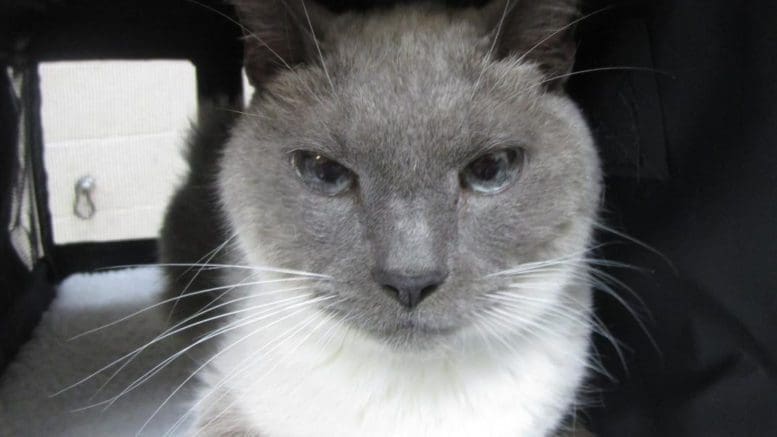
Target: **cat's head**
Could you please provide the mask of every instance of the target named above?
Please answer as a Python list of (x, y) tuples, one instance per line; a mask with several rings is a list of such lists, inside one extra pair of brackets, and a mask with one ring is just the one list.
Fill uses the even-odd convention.
[(563, 93), (564, 76), (572, 67), (574, 49), (569, 26), (576, 17), (575, 0), (497, 0), (481, 9), (447, 9), (427, 4), (336, 16), (309, 2), (294, 0), (240, 0), (234, 2), (246, 30), (246, 70), (258, 90), (227, 145), (219, 178), (221, 197), (229, 223), (238, 237), (242, 262), (313, 272), (333, 278), (315, 283), (315, 296), (336, 296), (319, 305), (327, 311), (347, 318), (347, 323), (393, 345), (428, 345), (482, 324), (493, 326), (495, 314), (510, 313), (516, 329), (528, 328), (546, 313), (564, 303), (574, 282), (583, 282), (581, 260), (588, 245), (600, 195), (600, 165), (587, 127), (577, 108)]

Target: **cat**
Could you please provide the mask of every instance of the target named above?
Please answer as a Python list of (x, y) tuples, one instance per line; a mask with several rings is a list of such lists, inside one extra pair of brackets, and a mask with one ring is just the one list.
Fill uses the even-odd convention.
[(232, 0), (245, 35), (245, 69), (257, 91), (245, 111), (224, 111), (201, 126), (189, 154), (191, 172), (169, 206), (160, 242), (161, 261), (168, 264), (169, 294), (178, 297), (176, 316), (200, 335), (191, 339), (191, 347), (213, 343), (199, 362), (200, 393), (192, 407), (197, 435), (306, 436), (548, 436), (565, 432), (565, 420), (573, 412), (590, 363), (592, 294), (586, 260), (600, 201), (601, 173), (596, 147), (581, 112), (563, 90), (574, 60), (573, 26), (579, 14), (575, 0), (494, 0), (481, 7), (450, 8), (434, 3), (405, 4), (337, 14), (306, 0)]

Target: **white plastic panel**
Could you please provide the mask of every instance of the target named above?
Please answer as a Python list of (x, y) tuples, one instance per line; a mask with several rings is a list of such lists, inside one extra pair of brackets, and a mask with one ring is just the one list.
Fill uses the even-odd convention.
[[(54, 239), (57, 244), (76, 242), (152, 238), (157, 236), (166, 205), (173, 191), (185, 173), (182, 148), (197, 110), (196, 75), (194, 66), (186, 61), (78, 61), (40, 64), (45, 163), (48, 177), (49, 205), (52, 216)], [(76, 184), (83, 177), (91, 177), (95, 183), (90, 195), (95, 213), (89, 218), (84, 218), (84, 198), (81, 196), (81, 217), (73, 210), (76, 199)]]

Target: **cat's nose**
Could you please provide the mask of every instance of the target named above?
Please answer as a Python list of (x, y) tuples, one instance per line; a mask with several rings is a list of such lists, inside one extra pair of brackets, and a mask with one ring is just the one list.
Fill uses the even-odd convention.
[(405, 274), (401, 272), (378, 269), (374, 269), (372, 274), (377, 283), (381, 285), (388, 294), (404, 306), (410, 309), (415, 307), (423, 300), (439, 288), (440, 285), (444, 282), (448, 275), (448, 271), (438, 270), (429, 271), (418, 274)]

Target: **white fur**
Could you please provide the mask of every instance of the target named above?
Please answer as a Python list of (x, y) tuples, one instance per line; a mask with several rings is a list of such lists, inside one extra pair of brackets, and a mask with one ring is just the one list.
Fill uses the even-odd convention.
[[(506, 337), (504, 343), (492, 338), (488, 341), (471, 329), (454, 338), (444, 347), (422, 352), (392, 350), (376, 340), (338, 324), (309, 307), (283, 320), (292, 310), (235, 331), (224, 338), (219, 349), (223, 351), (205, 377), (206, 386), (199, 405), (201, 426), (209, 424), (203, 431), (206, 436), (249, 429), (265, 437), (337, 437), (492, 436), (544, 436), (553, 431), (570, 407), (585, 372), (589, 330), (563, 317), (542, 321), (553, 329), (528, 336), (525, 332)], [(285, 332), (307, 322), (307, 326), (289, 340), (273, 343)], [(590, 308), (590, 294), (586, 292), (580, 305)], [(559, 276), (555, 283), (562, 287), (565, 281)]]

